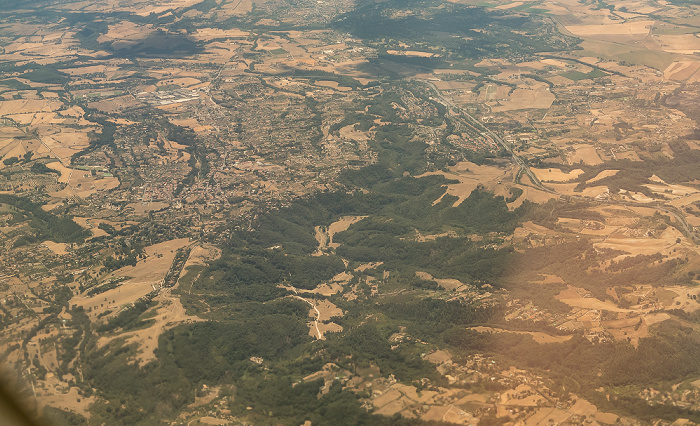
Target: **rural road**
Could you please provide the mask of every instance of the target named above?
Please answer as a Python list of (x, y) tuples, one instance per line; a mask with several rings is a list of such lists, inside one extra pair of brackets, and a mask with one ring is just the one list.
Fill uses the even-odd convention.
[[(323, 338), (323, 334), (320, 330), (317, 323), (321, 320), (321, 316), (320, 312), (314, 303), (309, 300), (295, 294), (293, 297), (303, 301), (310, 305), (314, 310), (316, 314), (314, 321), (314, 324), (317, 336), (317, 339), (322, 340)], [(295, 293), (298, 291), (293, 287), (290, 286)]]

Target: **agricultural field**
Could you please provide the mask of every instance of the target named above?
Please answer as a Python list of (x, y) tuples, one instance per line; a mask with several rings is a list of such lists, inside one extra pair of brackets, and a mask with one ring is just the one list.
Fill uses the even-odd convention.
[(359, 2), (343, 1), (211, 0), (65, 1), (30, 0), (19, 6), (0, 4), (0, 333), (3, 378), (41, 423), (62, 424), (526, 424), (700, 424), (699, 316), (700, 244), (700, 39), (699, 6), (686, 0), (575, 1), (449, 0)]

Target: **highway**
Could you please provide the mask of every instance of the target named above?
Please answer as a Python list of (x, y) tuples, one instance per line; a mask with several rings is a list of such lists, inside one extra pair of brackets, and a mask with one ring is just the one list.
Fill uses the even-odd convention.
[(526, 162), (514, 152), (511, 146), (477, 119), (457, 106), (449, 100), (443, 97), (441, 93), (432, 81), (424, 80), (419, 80), (429, 86), (435, 94), (431, 99), (440, 103), (446, 107), (448, 115), (479, 131), (508, 152), (511, 156), (513, 162), (520, 168), (522, 172), (528, 176), (534, 187), (542, 191), (560, 196), (567, 199), (574, 199), (598, 202), (598, 203), (618, 205), (629, 207), (643, 207), (656, 209), (673, 217), (680, 227), (682, 232), (695, 244), (700, 243), (700, 238), (695, 236), (682, 211), (676, 207), (667, 205), (661, 201), (650, 203), (644, 203), (629, 201), (608, 199), (606, 200), (599, 200), (588, 197), (562, 194), (544, 185), (529, 168)]

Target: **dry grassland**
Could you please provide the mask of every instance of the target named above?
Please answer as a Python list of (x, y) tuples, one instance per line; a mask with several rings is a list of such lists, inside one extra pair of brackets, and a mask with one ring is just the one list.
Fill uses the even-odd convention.
[(564, 182), (569, 181), (575, 179), (583, 173), (583, 170), (579, 169), (575, 169), (569, 172), (564, 172), (557, 168), (541, 169), (531, 168), (531, 170), (541, 182)]
[(223, 14), (230, 15), (234, 15), (239, 16), (247, 14), (251, 12), (253, 7), (253, 3), (252, 0), (226, 0), (222, 2), (220, 10)]
[(0, 117), (10, 117), (25, 114), (32, 114), (44, 112), (53, 112), (58, 110), (63, 104), (62, 102), (49, 100), (9, 100), (0, 102)]
[[(502, 181), (506, 180), (510, 170), (485, 165), (481, 166), (470, 162), (461, 162), (449, 168), (449, 172), (439, 171), (428, 172), (416, 177), (421, 177), (439, 175), (451, 180), (456, 180), (460, 183), (452, 184), (448, 184), (446, 194), (458, 197), (453, 206), (457, 206), (463, 202), (480, 183), (488, 188), (494, 188)], [(433, 203), (436, 204), (443, 198), (441, 197)]]
[(95, 396), (87, 396), (79, 394), (79, 387), (69, 387), (67, 390), (64, 383), (53, 377), (49, 378), (47, 374), (47, 380), (41, 381), (45, 392), (37, 393), (37, 400), (40, 410), (47, 406), (59, 408), (83, 416), (89, 420), (90, 415), (89, 406), (98, 400)]
[(695, 75), (700, 67), (700, 61), (675, 61), (664, 70), (664, 78), (668, 80), (684, 81), (689, 79)]
[(495, 112), (501, 112), (524, 109), (549, 109), (556, 98), (554, 94), (550, 92), (546, 85), (535, 85), (534, 88), (519, 88), (513, 91), (505, 101), (501, 101), (501, 106), (496, 106), (491, 109)]
[(62, 131), (41, 137), (42, 144), (51, 152), (52, 156), (59, 159), (64, 164), (69, 164), (71, 156), (89, 146), (90, 141), (86, 132), (82, 132), (65, 129), (61, 129)]
[(515, 331), (506, 330), (495, 328), (483, 326), (470, 327), (470, 329), (481, 333), (504, 333), (523, 334), (527, 334), (532, 336), (534, 341), (538, 343), (555, 343), (567, 341), (571, 339), (572, 335), (562, 336), (556, 336), (541, 332)]
[(606, 310), (612, 312), (629, 312), (631, 310), (619, 308), (615, 303), (608, 301), (602, 301), (587, 294), (586, 290), (569, 285), (567, 289), (559, 293), (555, 298), (574, 308), (580, 308), (599, 311)]
[(339, 243), (334, 243), (333, 238), (334, 234), (345, 231), (353, 224), (358, 222), (368, 216), (346, 216), (328, 226), (327, 232), (328, 238), (327, 237), (328, 246), (332, 248), (336, 248), (340, 246)]
[(78, 170), (73, 170), (67, 183), (68, 186), (63, 190), (50, 193), (50, 195), (61, 198), (68, 197), (77, 196), (82, 198), (86, 198), (98, 191), (106, 191), (119, 187), (119, 180), (115, 177), (110, 177), (92, 176), (90, 171)]
[(198, 30), (193, 34), (193, 38), (198, 41), (206, 41), (214, 39), (243, 39), (248, 38), (249, 32), (237, 29), (229, 29), (225, 30), (221, 29), (203, 28)]
[(340, 86), (338, 82), (334, 81), (317, 81), (315, 84), (318, 86), (330, 88), (343, 92), (346, 92), (352, 90), (352, 87)]
[(179, 298), (170, 295), (170, 289), (159, 294), (154, 300), (160, 304), (156, 310), (156, 316), (152, 318), (154, 321), (149, 327), (131, 332), (125, 333), (112, 337), (101, 337), (98, 341), (98, 346), (103, 346), (116, 338), (126, 338), (125, 345), (137, 343), (138, 349), (138, 353), (135, 360), (139, 365), (144, 365), (149, 362), (156, 359), (155, 351), (158, 346), (158, 338), (164, 332), (180, 324), (201, 321), (198, 317), (187, 315), (185, 310)]
[[(627, 237), (622, 235), (614, 234), (600, 242), (594, 243), (594, 247), (599, 248), (605, 248), (623, 251), (626, 253), (615, 258), (614, 260), (618, 261), (626, 257), (641, 255), (653, 255), (659, 253), (670, 258), (683, 257), (687, 254), (687, 250), (682, 249), (686, 246), (685, 237), (678, 230), (672, 227), (668, 227), (660, 234), (658, 238), (644, 237)], [(677, 238), (681, 240), (681, 243), (676, 243)]]
[(568, 161), (570, 165), (578, 164), (578, 163), (582, 162), (587, 165), (595, 165), (600, 164), (603, 162), (597, 152), (596, 148), (591, 145), (576, 145), (575, 151), (571, 154), (568, 155)]
[(453, 291), (459, 291), (468, 288), (468, 286), (460, 281), (456, 279), (439, 279), (434, 277), (430, 274), (426, 272), (417, 271), (415, 275), (422, 279), (435, 282), (441, 287), (446, 290)]
[(561, 183), (563, 184), (548, 183), (547, 185), (559, 193), (565, 195), (576, 196), (595, 197), (609, 193), (609, 188), (606, 186), (600, 186), (588, 187), (584, 188), (581, 192), (577, 192), (574, 190), (577, 185), (576, 183)]
[(650, 34), (654, 21), (646, 20), (642, 21), (636, 21), (617, 23), (590, 25), (576, 25), (566, 26), (566, 30), (577, 36), (593, 38), (603, 36), (620, 36), (622, 40), (635, 39), (642, 39)]
[(428, 58), (436, 56), (436, 54), (428, 52), (417, 51), (403, 50), (400, 51), (396, 50), (387, 50), (387, 53), (391, 55), (407, 56), (412, 57), (419, 57)]
[(700, 37), (694, 34), (679, 34), (677, 35), (656, 35), (655, 38), (663, 50), (667, 52), (690, 55), (700, 52)]
[(514, 8), (520, 6), (524, 4), (522, 1), (516, 1), (516, 2), (500, 5), (495, 7), (495, 9), (502, 10), (504, 10)]
[(71, 245), (64, 243), (56, 243), (52, 241), (47, 240), (42, 243), (42, 244), (54, 253), (58, 255), (64, 255), (68, 253), (67, 248)]
[(585, 182), (589, 184), (596, 182), (605, 178), (613, 176), (619, 172), (619, 170), (604, 170), (601, 172), (593, 178), (590, 179)]
[(120, 23), (109, 25), (107, 33), (100, 36), (96, 41), (100, 43), (113, 43), (113, 46), (118, 48), (120, 45), (132, 43), (124, 43), (140, 40), (146, 37), (155, 30), (151, 24), (142, 25), (136, 24), (129, 21), (121, 21)]
[(108, 113), (112, 113), (120, 111), (142, 105), (143, 104), (134, 97), (135, 96), (129, 95), (125, 95), (112, 98), (88, 103), (89, 108), (97, 109)]
[(184, 247), (190, 243), (189, 239), (184, 238), (169, 241), (150, 246), (145, 249), (146, 258), (138, 262), (136, 266), (126, 266), (105, 276), (102, 281), (121, 277), (128, 278), (118, 287), (91, 297), (84, 295), (74, 296), (71, 300), (71, 304), (76, 304), (83, 307), (93, 321), (102, 313), (108, 309), (119, 310), (145, 296), (158, 287), (170, 267), (178, 249)]

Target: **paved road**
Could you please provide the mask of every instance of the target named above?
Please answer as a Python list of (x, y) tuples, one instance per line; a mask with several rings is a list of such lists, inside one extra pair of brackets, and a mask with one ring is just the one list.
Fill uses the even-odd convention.
[(597, 200), (592, 198), (575, 195), (568, 195), (562, 194), (544, 185), (529, 168), (526, 162), (516, 154), (510, 145), (504, 141), (495, 133), (478, 120), (443, 96), (433, 82), (425, 80), (421, 80), (429, 86), (436, 95), (432, 99), (444, 105), (447, 109), (447, 114), (462, 121), (466, 124), (476, 129), (509, 152), (514, 163), (520, 168), (522, 172), (528, 176), (534, 187), (545, 192), (558, 195), (564, 198), (599, 202), (607, 204), (620, 205), (630, 207), (640, 207), (653, 208), (665, 213), (673, 217), (687, 237), (696, 244), (700, 243), (700, 239), (693, 234), (692, 229), (688, 224), (682, 211), (676, 207), (667, 205), (661, 201), (650, 203), (642, 203), (629, 201), (615, 200)]

